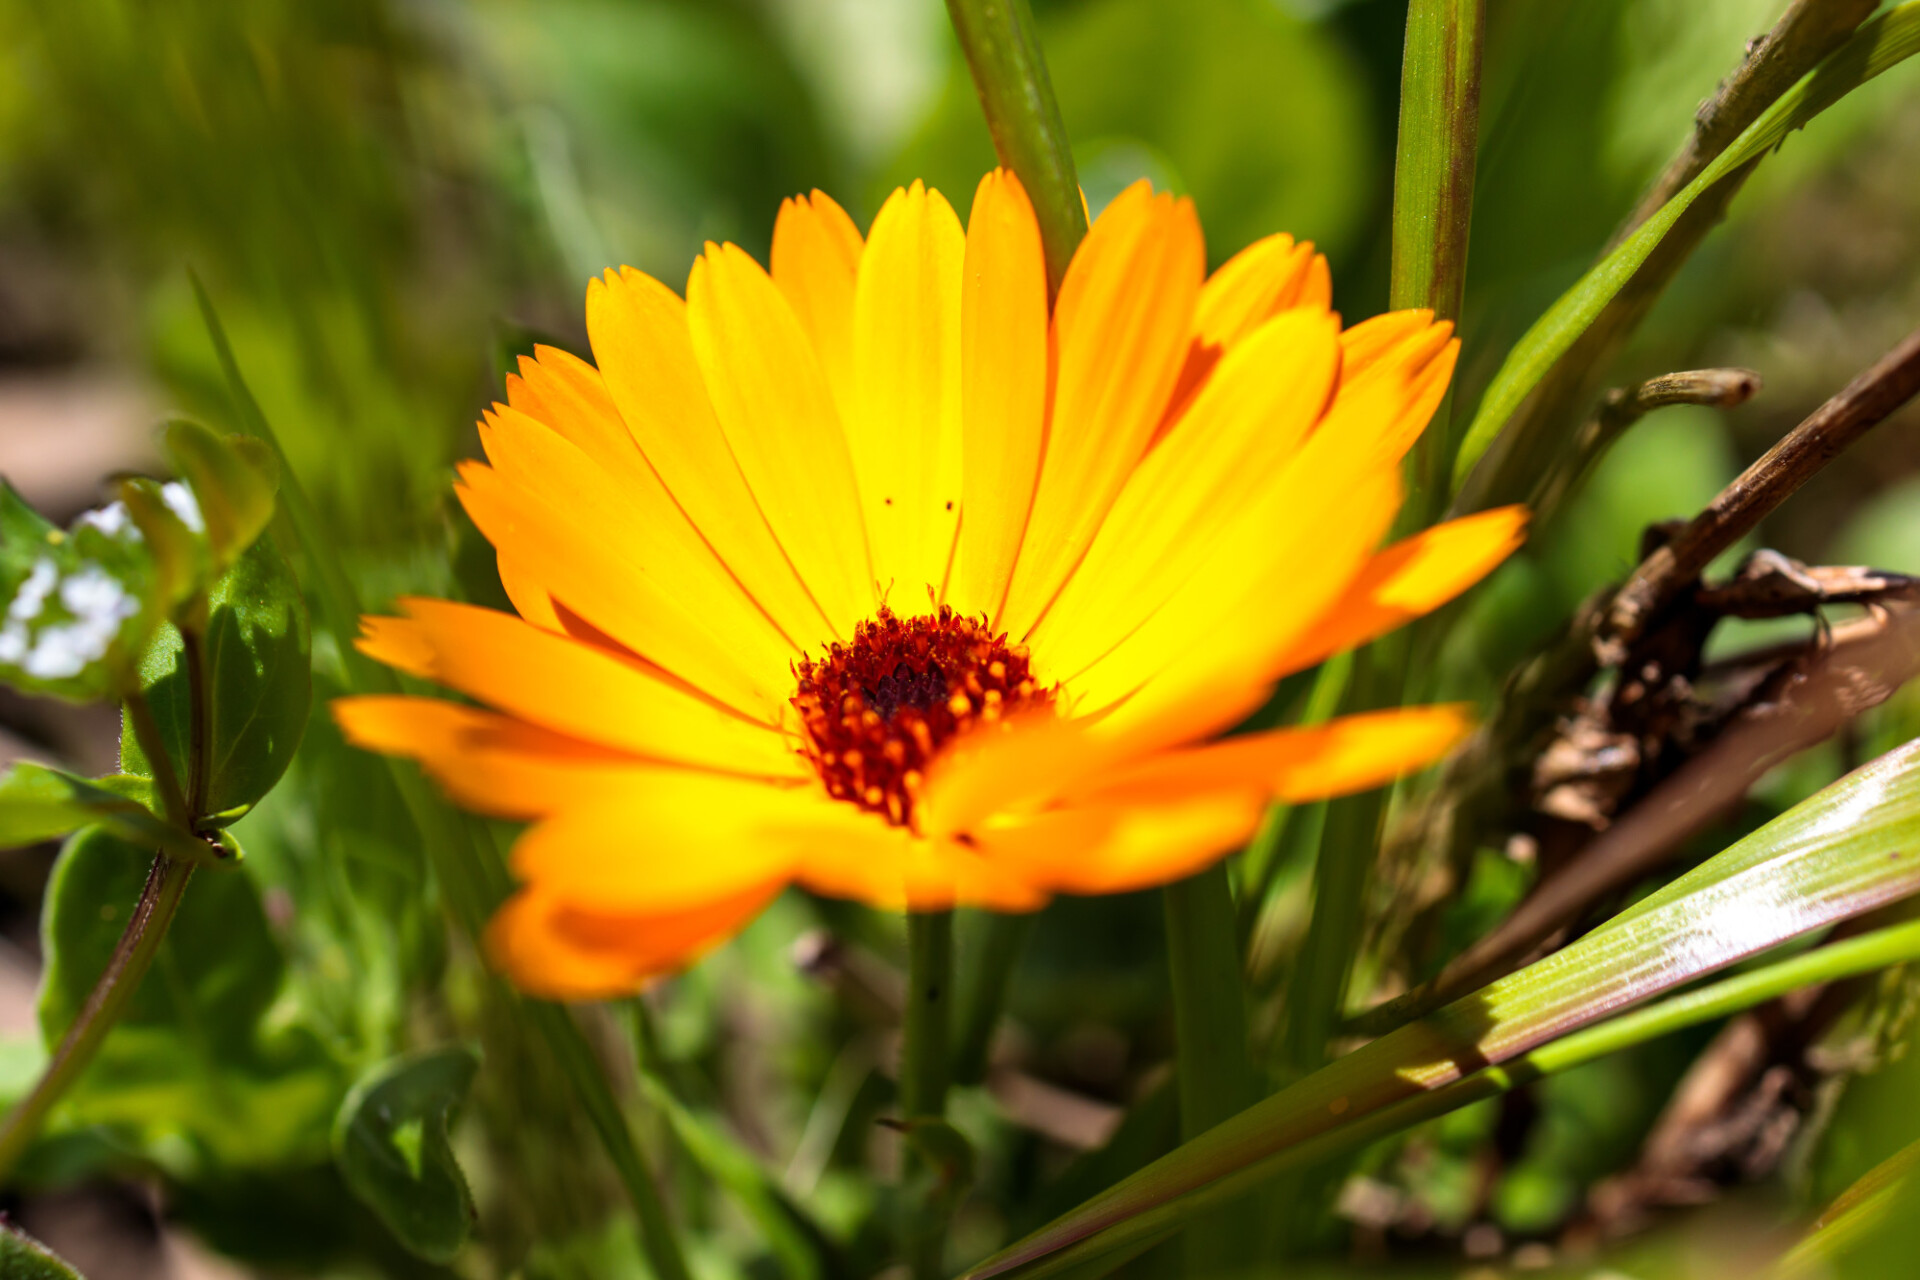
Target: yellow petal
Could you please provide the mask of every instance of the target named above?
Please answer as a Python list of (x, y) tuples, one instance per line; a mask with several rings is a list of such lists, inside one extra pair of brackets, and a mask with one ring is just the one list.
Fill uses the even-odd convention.
[(979, 831), (977, 838), (985, 858), (1014, 868), (1045, 889), (1072, 894), (1108, 894), (1159, 886), (1189, 876), (1245, 843), (1259, 824), (1265, 805), (1254, 792), (1215, 791), (1159, 803), (1134, 803), (1124, 800), (1081, 804)]
[(877, 599), (855, 479), (845, 437), (817, 357), (790, 306), (758, 264), (738, 246), (711, 246), (695, 264), (689, 283), (688, 317), (695, 350), (718, 420), (761, 511), (838, 638), (850, 637), (857, 621), (871, 614)]
[(981, 181), (972, 204), (967, 233), (962, 312), (962, 520), (948, 600), (961, 614), (998, 617), (1027, 520), (1044, 440), (1048, 374), (1046, 269), (1038, 227), (1026, 193), (1011, 171), (997, 168)]
[(1148, 455), (1130, 477), (1084, 559), (1033, 632), (1031, 643), (1048, 670), (1069, 679), (1122, 641), (1216, 556), (1227, 531), (1268, 479), (1284, 467), (1316, 424), (1333, 388), (1339, 364), (1338, 321), (1331, 314), (1301, 307), (1276, 315), (1231, 349), (1178, 427)]
[(683, 561), (659, 540), (670, 524), (639, 527), (623, 504), (610, 510), (599, 472), (591, 480), (576, 473), (589, 465), (577, 453), (569, 466), (565, 451), (573, 447), (548, 433), (554, 470), (535, 483), (523, 470), (512, 485), (492, 468), (473, 463), (463, 464), (456, 492), (476, 525), (497, 549), (508, 549), (569, 609), (634, 652), (745, 715), (774, 725), (780, 722), (791, 682), (786, 666), (792, 653), (743, 593), (689, 567), (697, 558), (689, 548)]
[(652, 977), (679, 969), (750, 922), (781, 889), (777, 881), (672, 913), (609, 912), (560, 900), (536, 889), (523, 890), (503, 906), (488, 927), (486, 942), (489, 958), (515, 985), (533, 995), (556, 1000), (596, 1000), (634, 993)]
[(713, 411), (691, 343), (685, 304), (669, 287), (629, 267), (590, 283), (587, 300), (588, 329), (607, 387), (638, 446), (674, 498), (719, 557), (794, 643), (809, 651), (839, 636), (813, 601), (757, 506)]
[(520, 616), (533, 625), (555, 632), (563, 631), (563, 626), (547, 588), (521, 559), (510, 552), (496, 552), (497, 569), (504, 591)]
[(598, 370), (578, 358), (551, 346), (535, 346), (536, 358), (519, 357), (519, 375), (509, 374), (505, 380), (509, 405), (550, 427), (598, 461), (625, 468), (638, 461), (638, 450)]
[(1357, 374), (1346, 373), (1319, 430), (1352, 435), (1368, 440), (1381, 459), (1396, 464), (1411, 448), (1444, 398), (1458, 353), (1458, 342), (1450, 338), (1451, 326), (1443, 321), (1391, 347)]
[(634, 758), (493, 712), (434, 699), (392, 695), (374, 695), (336, 699), (330, 708), (348, 741), (363, 748), (417, 760), (458, 805), (496, 816), (526, 820), (593, 800), (607, 788), (646, 764)]
[(1434, 762), (1460, 741), (1471, 728), (1469, 709), (1458, 704), (1404, 708), (1342, 717), (1316, 726), (1242, 735), (1208, 745), (1160, 754), (1101, 778), (1094, 795), (1114, 804), (1172, 801), (1210, 790), (1254, 791), (1285, 804), (1321, 799), (1374, 788)]
[(1294, 645), (1283, 661), (1284, 670), (1305, 669), (1333, 654), (1356, 647), (1431, 611), (1473, 585), (1511, 554), (1523, 541), (1527, 517), (1525, 508), (1514, 506), (1489, 510), (1438, 525), (1377, 552), (1326, 617)]
[(522, 719), (574, 737), (660, 760), (761, 776), (807, 776), (807, 768), (782, 735), (763, 722), (747, 720), (673, 684), (635, 660), (533, 626), (513, 616), (465, 604), (406, 597), (399, 602), (407, 617), (367, 617), (358, 646), (366, 654), (417, 676), (439, 682)]
[(511, 852), (512, 869), (518, 878), (571, 901), (591, 902), (612, 911), (677, 909), (737, 893), (777, 879), (790, 879), (805, 849), (817, 842), (823, 829), (837, 836), (845, 830), (849, 815), (884, 827), (880, 819), (832, 799), (817, 785), (781, 786), (723, 775), (663, 767), (634, 771), (608, 787), (591, 803), (565, 809), (524, 833)]
[(810, 196), (783, 200), (774, 228), (769, 272), (811, 340), (836, 402), (844, 416), (854, 384), (853, 328), (855, 279), (863, 251), (862, 235), (843, 209), (824, 193), (815, 189)]
[(1083, 555), (1127, 477), (1145, 451), (1163, 417), (1187, 350), (1193, 311), (1204, 268), (1204, 243), (1190, 202), (1152, 194), (1143, 181), (1119, 195), (1097, 219), (1069, 267), (1055, 308), (1052, 337), (1057, 349), (1057, 372), (1046, 446), (1028, 525), (1009, 591), (1003, 621), (1010, 634), (1022, 639)]
[(1310, 305), (1322, 309), (1331, 303), (1330, 282), (1324, 273), (1324, 258), (1315, 254), (1311, 242), (1297, 242), (1282, 232), (1255, 242), (1233, 256), (1206, 280), (1199, 295), (1193, 324), (1198, 341), (1205, 345), (1228, 347), (1283, 310)]
[(844, 423), (877, 579), (885, 596), (900, 612), (923, 612), (945, 587), (961, 500), (960, 450), (961, 286), (965, 236), (947, 200), (917, 183), (890, 196), (874, 221), (859, 268), (853, 314), (853, 386)]
[(859, 826), (852, 819), (868, 816), (846, 805), (849, 816), (842, 829), (822, 828), (817, 839), (806, 846), (798, 872), (798, 881), (819, 894), (859, 901), (886, 910), (944, 910), (962, 905), (1002, 911), (1031, 911), (1045, 904), (1047, 894), (1036, 889), (1027, 878), (957, 842), (922, 839), (904, 828), (886, 826), (876, 821)]
[(1343, 381), (1356, 380), (1374, 368), (1383, 357), (1409, 340), (1419, 337), (1434, 326), (1433, 311), (1417, 308), (1379, 314), (1357, 323), (1342, 334), (1343, 354)]

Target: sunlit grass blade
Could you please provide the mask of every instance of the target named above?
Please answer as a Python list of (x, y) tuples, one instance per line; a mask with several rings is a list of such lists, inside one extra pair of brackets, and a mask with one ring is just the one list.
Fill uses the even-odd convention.
[(1516, 342), (1484, 395), (1453, 463), (1453, 482), (1458, 508), (1473, 509), (1499, 499), (1473, 472), (1537, 386), (1615, 297), (1620, 295), (1688, 209), (1714, 185), (1757, 158), (1859, 86), (1920, 51), (1920, 3), (1909, 2), (1867, 21), (1840, 50), (1780, 97), (1694, 179), (1593, 268)]
[[(1630, 913), (1632, 928), (1609, 926), (1427, 1017), (1361, 1048), (1197, 1138), (976, 1268), (972, 1280), (1013, 1273), (1038, 1275), (1139, 1238), (1143, 1220), (1165, 1226), (1176, 1202), (1188, 1213), (1298, 1164), (1300, 1147), (1331, 1154), (1356, 1140), (1348, 1130), (1364, 1121), (1368, 1139), (1395, 1131), (1370, 1118), (1397, 1106), (1408, 1124), (1432, 1114), (1433, 1096), (1578, 1031), (1592, 1044), (1625, 1047), (1608, 1016), (1804, 934), (1920, 891), (1920, 740), (1897, 749), (1779, 817)], [(1878, 934), (1873, 967), (1907, 958), (1920, 942), (1920, 927), (1902, 926)], [(1662, 1006), (1632, 1015), (1640, 1029), (1659, 1028)]]

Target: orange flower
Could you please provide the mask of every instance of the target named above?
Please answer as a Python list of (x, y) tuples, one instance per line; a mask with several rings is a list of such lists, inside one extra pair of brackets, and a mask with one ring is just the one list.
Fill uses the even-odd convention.
[(522, 889), (492, 923), (493, 958), (525, 989), (563, 998), (626, 992), (738, 929), (789, 883), (890, 908), (1037, 908), (1053, 893), (1115, 893), (1186, 876), (1246, 841), (1270, 800), (1301, 801), (1375, 786), (1437, 758), (1464, 730), (1458, 707), (1412, 708), (1209, 742), (1258, 707), (1278, 678), (1394, 628), (1461, 592), (1515, 548), (1524, 520), (1517, 508), (1481, 513), (1377, 551), (1400, 502), (1399, 463), (1444, 393), (1456, 354), (1449, 326), (1422, 312), (1396, 312), (1341, 331), (1323, 258), (1281, 234), (1252, 245), (1209, 278), (1192, 205), (1136, 184), (1094, 222), (1049, 313), (1039, 233), (1022, 187), (1004, 170), (981, 181), (966, 231), (945, 199), (917, 184), (889, 198), (867, 237), (822, 193), (782, 206), (768, 272), (736, 246), (707, 246), (681, 297), (630, 268), (591, 283), (586, 312), (597, 367), (548, 347), (526, 360), (480, 428), (488, 462), (462, 465), (459, 497), (494, 548), (518, 617), (442, 600), (402, 600), (403, 617), (366, 619), (362, 650), (491, 708), (409, 697), (346, 698), (334, 709), (353, 742), (418, 759), (463, 806), (532, 823), (511, 854)]

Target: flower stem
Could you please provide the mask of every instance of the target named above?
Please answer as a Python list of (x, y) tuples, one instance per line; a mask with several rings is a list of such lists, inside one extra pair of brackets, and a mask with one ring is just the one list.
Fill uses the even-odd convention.
[[(900, 1103), (906, 1122), (942, 1119), (949, 1085), (949, 1029), (952, 1000), (952, 911), (910, 912), (907, 917), (909, 964), (900, 1073)], [(934, 1280), (942, 1273), (946, 1225), (935, 1208), (914, 1195), (904, 1197), (903, 1243), (914, 1280)]]
[(1036, 35), (1028, 0), (946, 0), (950, 19), (968, 63), (1000, 161), (1019, 178), (1034, 208), (1040, 226), (1051, 295), (1057, 294), (1072, 255), (1087, 230), (1087, 217), (1067, 136)]
[(30, 1094), (10, 1113), (0, 1131), (0, 1179), (4, 1179), (36, 1135), (46, 1115), (90, 1061), (149, 968), (178, 907), (194, 864), (157, 853), (142, 893), (106, 967)]
[(128, 693), (124, 701), (125, 713), (147, 762), (167, 821), (191, 833), (193, 827), (193, 813), (167, 750), (163, 734), (143, 693), (136, 690)]

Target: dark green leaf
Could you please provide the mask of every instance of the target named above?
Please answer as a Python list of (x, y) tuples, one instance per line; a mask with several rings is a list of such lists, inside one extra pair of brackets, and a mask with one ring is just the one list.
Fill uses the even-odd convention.
[(458, 1045), (390, 1060), (364, 1075), (343, 1100), (333, 1126), (334, 1157), (351, 1190), (378, 1215), (410, 1250), (434, 1262), (450, 1262), (470, 1235), (477, 1215), (470, 1192), (448, 1141), (450, 1118), (465, 1098), (480, 1063), (476, 1052)]
[[(309, 626), (304, 602), (289, 567), (270, 538), (262, 538), (212, 587), (202, 648), (206, 682), (208, 732), (202, 761), (190, 761), (191, 686), (181, 631), (170, 625), (161, 630), (140, 662), (139, 677), (178, 773), (185, 779), (204, 769), (202, 814), (224, 822), (235, 820), (274, 786), (292, 759), (304, 728), (311, 695)], [(148, 763), (129, 726), (122, 729), (122, 761), (129, 772), (147, 773)]]
[(77, 1271), (29, 1236), (10, 1225), (0, 1222), (0, 1280), (84, 1280)]
[(31, 762), (20, 762), (0, 775), (0, 848), (16, 847), (67, 835), (81, 827), (96, 823), (151, 852), (162, 849), (193, 861), (211, 858), (212, 850), (154, 814), (150, 780), (142, 777), (116, 775), (93, 782)]
[(272, 517), (278, 477), (277, 461), (263, 443), (243, 437), (223, 437), (199, 423), (179, 418), (167, 426), (166, 448), (195, 495), (215, 567), (228, 566), (262, 534)]
[(47, 542), (49, 534), (57, 534), (55, 527), (30, 506), (6, 480), (0, 478), (0, 598), (11, 600)]
[[(283, 988), (285, 966), (251, 878), (242, 867), (222, 866), (196, 874), (150, 970), (91, 1064), (55, 1113), (55, 1126), (112, 1125), (129, 1142), (166, 1161), (186, 1158), (177, 1137), (187, 1135), (202, 1154), (232, 1168), (281, 1164), (318, 1156), (344, 1082), (337, 1067), (309, 1027), (267, 1017)], [(95, 827), (76, 836), (62, 852), (46, 892), (41, 932), (45, 958), (38, 1013), (43, 1041), (56, 1045), (103, 972), (144, 884), (150, 854)]]

